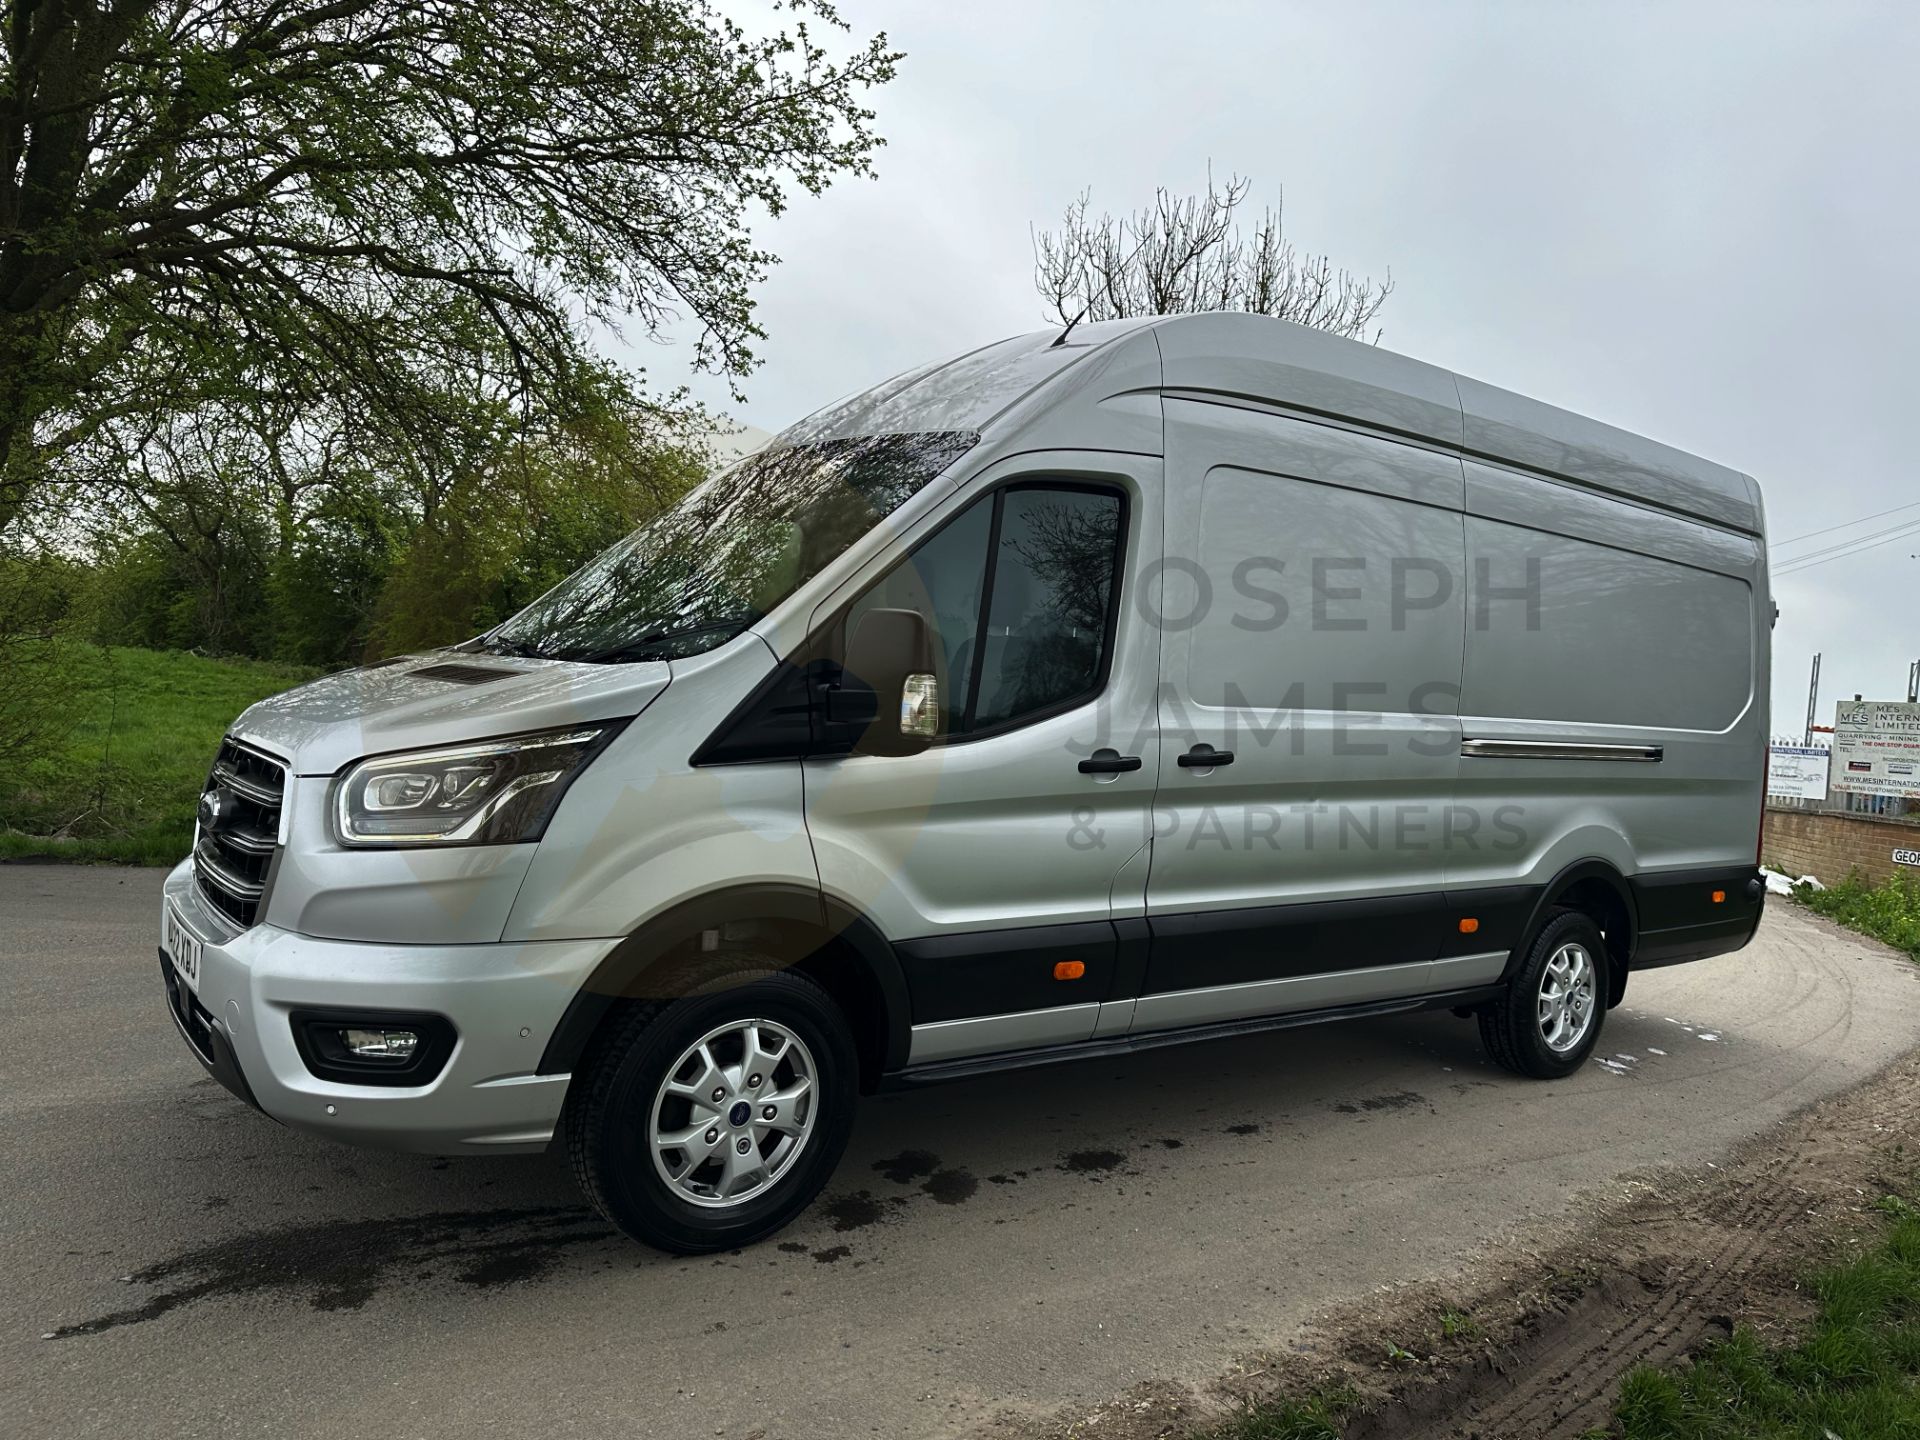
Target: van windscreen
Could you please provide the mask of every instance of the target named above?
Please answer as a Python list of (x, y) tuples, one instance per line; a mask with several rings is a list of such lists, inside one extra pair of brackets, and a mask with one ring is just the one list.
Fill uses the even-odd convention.
[(932, 432), (845, 438), (763, 451), (710, 479), (490, 633), (485, 648), (530, 656), (608, 663), (683, 658), (718, 647), (758, 620), (971, 448), (979, 438), (972, 432)]

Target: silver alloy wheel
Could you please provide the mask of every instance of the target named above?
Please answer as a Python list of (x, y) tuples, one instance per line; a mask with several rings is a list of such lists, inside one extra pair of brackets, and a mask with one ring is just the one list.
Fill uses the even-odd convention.
[(1561, 1055), (1573, 1050), (1585, 1039), (1597, 1013), (1594, 964), (1588, 950), (1580, 943), (1570, 942), (1557, 948), (1543, 970), (1539, 989), (1537, 1015), (1542, 1036), (1549, 1049)]
[(810, 1138), (815, 1111), (815, 1062), (805, 1043), (787, 1028), (765, 1019), (738, 1019), (719, 1026), (688, 1047), (661, 1084), (648, 1114), (647, 1143), (656, 1171), (680, 1199), (708, 1208), (730, 1208), (762, 1195), (789, 1172)]

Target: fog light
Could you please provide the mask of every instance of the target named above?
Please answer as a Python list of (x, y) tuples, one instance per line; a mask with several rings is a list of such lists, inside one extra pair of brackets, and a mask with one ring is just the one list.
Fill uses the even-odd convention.
[(339, 1031), (343, 1048), (354, 1057), (370, 1059), (388, 1059), (404, 1061), (412, 1057), (419, 1044), (419, 1035), (412, 1030), (389, 1029), (343, 1028)]
[(294, 1011), (289, 1016), (294, 1042), (310, 1074), (337, 1084), (400, 1087), (428, 1086), (442, 1073), (457, 1045), (457, 1032), (445, 1016), (404, 1011)]

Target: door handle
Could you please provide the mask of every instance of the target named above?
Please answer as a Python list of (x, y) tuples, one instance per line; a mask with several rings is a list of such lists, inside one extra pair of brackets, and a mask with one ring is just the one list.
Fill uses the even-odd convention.
[(1235, 758), (1233, 750), (1216, 750), (1208, 744), (1195, 744), (1188, 752), (1177, 757), (1177, 765), (1183, 768), (1198, 768), (1221, 767), (1232, 764)]
[(1084, 774), (1115, 774), (1140, 770), (1143, 762), (1139, 756), (1121, 755), (1113, 748), (1102, 748), (1097, 750), (1088, 758), (1078, 761), (1078, 771)]

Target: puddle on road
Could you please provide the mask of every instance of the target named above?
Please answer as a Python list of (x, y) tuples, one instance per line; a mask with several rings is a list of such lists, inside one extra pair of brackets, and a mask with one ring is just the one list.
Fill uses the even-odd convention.
[(821, 1209), (836, 1232), (845, 1232), (868, 1227), (885, 1219), (889, 1213), (887, 1205), (867, 1191), (862, 1190), (829, 1198), (822, 1203)]
[(1349, 1114), (1400, 1110), (1416, 1105), (1429, 1103), (1424, 1095), (1410, 1091), (1401, 1091), (1389, 1094), (1364, 1098), (1356, 1102), (1346, 1101), (1336, 1103), (1331, 1107), (1336, 1113)]
[(962, 1169), (942, 1169), (933, 1173), (920, 1188), (937, 1202), (944, 1205), (956, 1205), (964, 1203), (977, 1192), (979, 1182), (972, 1174)]
[(875, 1161), (870, 1167), (895, 1184), (905, 1185), (932, 1175), (940, 1166), (940, 1158), (924, 1150), (904, 1150), (892, 1158)]
[(390, 1284), (412, 1285), (445, 1272), (462, 1285), (489, 1288), (540, 1280), (556, 1269), (566, 1247), (619, 1240), (617, 1233), (584, 1205), (466, 1212), (300, 1224), (242, 1233), (147, 1266), (125, 1278), (131, 1285), (163, 1287), (140, 1303), (49, 1331), (43, 1338), (67, 1339), (149, 1321), (199, 1301), (266, 1292), (306, 1300), (314, 1310), (357, 1310)]
[[(893, 1157), (873, 1162), (871, 1168), (896, 1185), (907, 1186), (919, 1180), (918, 1190), (944, 1205), (962, 1204), (977, 1192), (979, 1182), (971, 1173), (961, 1168), (943, 1167), (939, 1158), (930, 1152), (919, 1150), (905, 1150)], [(1013, 1183), (1002, 1176), (994, 1177), (997, 1183)], [(893, 1197), (893, 1203), (900, 1204), (905, 1197)]]

